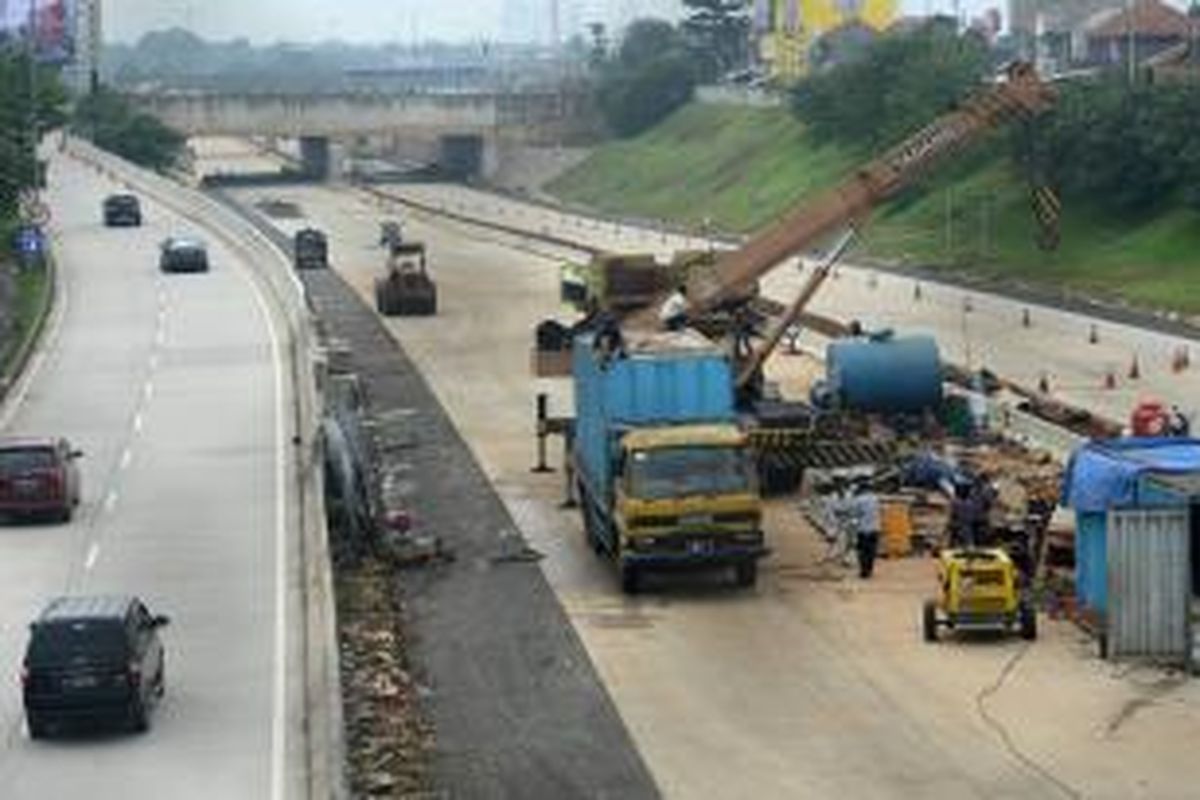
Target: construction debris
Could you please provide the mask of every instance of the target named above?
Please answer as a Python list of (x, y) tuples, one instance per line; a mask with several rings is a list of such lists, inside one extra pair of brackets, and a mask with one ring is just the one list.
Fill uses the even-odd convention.
[(401, 622), (403, 615), (392, 586), (390, 569), (378, 559), (368, 558), (340, 570), (337, 579), (340, 654), (351, 796), (362, 798), (408, 798), (430, 790), (430, 763), (434, 744), (432, 730), (421, 714), (418, 704), (422, 690), (409, 671), (405, 656), (405, 636)]

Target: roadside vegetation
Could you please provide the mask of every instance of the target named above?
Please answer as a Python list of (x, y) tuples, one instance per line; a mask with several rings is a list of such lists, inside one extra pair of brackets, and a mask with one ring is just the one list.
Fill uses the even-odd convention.
[[(1022, 282), (1052, 291), (1078, 291), (1158, 308), (1200, 313), (1200, 285), (1194, 279), (1200, 234), (1200, 85), (1179, 83), (1128, 82), (1124, 75), (1103, 75), (1087, 81), (1061, 84), (1057, 108), (1036, 122), (1000, 134), (879, 210), (864, 231), (857, 254), (899, 264), (951, 271), (970, 278)], [(698, 230), (707, 218), (720, 230), (750, 233), (807, 195), (844, 177), (856, 165), (944, 112), (981, 82), (994, 66), (982, 41), (936, 24), (908, 36), (885, 38), (859, 61), (823, 73), (794, 87), (785, 109), (689, 104), (638, 136), (605, 144), (587, 161), (549, 186), (558, 197), (609, 213), (667, 220)], [(1061, 245), (1053, 252), (1040, 250), (1030, 200), (1031, 186), (1051, 186), (1062, 198)]]
[(0, 376), (7, 376), (13, 359), (30, 331), (39, 324), (49, 286), (45, 271), (38, 269), (18, 270), (13, 256), (14, 236), (18, 226), (18, 211), (22, 195), (44, 183), (44, 166), (37, 157), (36, 144), (48, 132), (65, 121), (65, 94), (52, 69), (30, 64), (24, 53), (0, 50)]
[(175, 166), (185, 151), (186, 138), (149, 115), (136, 111), (124, 97), (108, 88), (101, 87), (94, 93), (80, 100), (76, 105), (72, 126), (75, 133), (94, 142), (97, 146), (141, 166), (161, 172)]
[(735, 65), (745, 63), (749, 21), (747, 4), (739, 0), (682, 0), (687, 16), (678, 26), (659, 19), (646, 18), (633, 21), (625, 31), (620, 42), (613, 46), (603, 25), (592, 25), (588, 63), (595, 102), (611, 132), (620, 137), (634, 136), (647, 130), (690, 101), (698, 83), (715, 80)]

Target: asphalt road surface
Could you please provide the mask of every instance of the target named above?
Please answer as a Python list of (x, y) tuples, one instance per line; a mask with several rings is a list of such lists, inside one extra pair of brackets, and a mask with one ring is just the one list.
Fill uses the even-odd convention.
[[(277, 800), (303, 796), (293, 756), (299, 749), (297, 687), (286, 677), (295, 638), (286, 631), (295, 603), (286, 579), (293, 567), (284, 537), (288, 519), (283, 490), (287, 461), (279, 427), (285, 395), (265, 306), (234, 251), (144, 198), (145, 227), (108, 230), (100, 225), (100, 201), (118, 186), (61, 155), (53, 161), (49, 191), (62, 283), (57, 316), (23, 386), (11, 396), (0, 417), (4, 434), (64, 434), (83, 450), (83, 503), (70, 525), (35, 524), (0, 527), (0, 673), (10, 677), (0, 682), (0, 795), (6, 800), (29, 798), (171, 798)], [(28, 623), (48, 598), (60, 593), (133, 592), (173, 620), (165, 632), (167, 694), (145, 735), (118, 734), (33, 742), (25, 734), (17, 676)], [(209, 241), (212, 272), (163, 276), (157, 269), (157, 244), (166, 234), (196, 231)]]

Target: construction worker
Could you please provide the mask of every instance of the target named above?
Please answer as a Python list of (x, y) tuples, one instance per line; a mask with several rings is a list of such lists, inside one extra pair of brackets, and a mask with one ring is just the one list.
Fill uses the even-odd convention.
[(1170, 417), (1167, 428), (1168, 434), (1174, 437), (1186, 438), (1190, 436), (1190, 420), (1181, 410), (1177, 405), (1172, 405), (1170, 412)]
[(852, 502), (854, 510), (855, 530), (855, 548), (858, 561), (860, 578), (866, 579), (871, 577), (875, 560), (877, 555), (881, 528), (881, 516), (878, 498), (867, 482), (857, 484)]
[(687, 287), (681, 283), (677, 288), (663, 303), (659, 311), (659, 320), (665, 329), (674, 331), (683, 328), (687, 320)]

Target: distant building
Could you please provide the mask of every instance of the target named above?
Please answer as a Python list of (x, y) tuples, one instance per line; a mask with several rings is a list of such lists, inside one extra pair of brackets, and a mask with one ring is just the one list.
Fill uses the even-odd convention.
[(78, 0), (73, 18), (74, 59), (63, 67), (63, 78), (67, 88), (77, 95), (86, 94), (99, 79), (100, 59), (103, 37), (101, 9), (101, 0)]
[(1083, 67), (1114, 66), (1129, 63), (1131, 44), (1133, 61), (1141, 63), (1161, 52), (1176, 46), (1188, 38), (1190, 27), (1187, 15), (1175, 6), (1162, 0), (1010, 0), (1010, 29), (1022, 57), (1035, 60), (1044, 73)]
[[(769, 76), (781, 82), (791, 82), (807, 73), (812, 65), (814, 55), (824, 64), (835, 50), (845, 53), (862, 44), (864, 40), (889, 27), (896, 20), (898, 1), (894, 0), (756, 0), (753, 20), (760, 58)], [(817, 42), (825, 35), (842, 28), (831, 47), (816, 49)]]
[(1191, 34), (1192, 23), (1188, 15), (1158, 0), (1136, 0), (1129, 9), (1116, 9), (1098, 13), (1085, 26), (1086, 49), (1083, 62), (1088, 66), (1115, 66), (1131, 63), (1141, 63), (1167, 50), (1188, 42)]
[(1038, 31), (1040, 25), (1046, 29), (1060, 31), (1078, 28), (1088, 19), (1097, 13), (1112, 8), (1119, 8), (1125, 0), (1009, 0), (1009, 30), (1013, 35), (1033, 37)]
[(1194, 2), (1189, 9), (1188, 16), (1191, 24), (1188, 39), (1184, 42), (1162, 51), (1145, 62), (1155, 82), (1170, 81), (1183, 81), (1200, 82), (1200, 2)]

